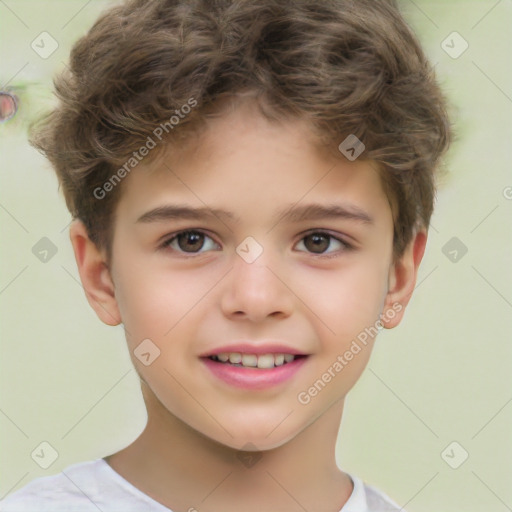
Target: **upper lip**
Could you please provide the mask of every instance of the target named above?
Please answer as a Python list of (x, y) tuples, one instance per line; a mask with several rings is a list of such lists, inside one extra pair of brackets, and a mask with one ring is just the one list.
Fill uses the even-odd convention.
[(281, 354), (304, 355), (308, 355), (303, 352), (295, 348), (285, 345), (287, 344), (272, 342), (263, 342), (255, 344), (241, 342), (222, 346), (210, 350), (200, 355), (200, 357), (208, 357), (224, 353), (235, 353), (259, 355), (268, 354)]

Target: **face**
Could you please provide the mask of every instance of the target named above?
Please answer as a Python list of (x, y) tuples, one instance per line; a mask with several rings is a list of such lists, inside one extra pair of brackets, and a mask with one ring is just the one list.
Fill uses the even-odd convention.
[[(304, 123), (270, 124), (251, 109), (241, 109), (212, 121), (207, 132), (197, 143), (132, 171), (123, 184), (123, 194), (116, 211), (111, 274), (115, 289), (115, 301), (126, 330), (130, 351), (138, 372), (165, 411), (196, 430), (225, 445), (239, 449), (250, 442), (262, 450), (276, 447), (295, 437), (348, 392), (363, 371), (370, 355), (373, 339), (367, 334), (385, 312), (392, 260), (393, 224), (391, 209), (375, 168), (370, 162), (325, 156), (317, 150)], [(208, 208), (214, 213), (193, 214), (187, 211)]]

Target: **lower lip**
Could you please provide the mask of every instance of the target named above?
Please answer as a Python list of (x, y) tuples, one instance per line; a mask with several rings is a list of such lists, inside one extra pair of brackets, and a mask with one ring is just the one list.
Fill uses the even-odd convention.
[(222, 363), (206, 358), (201, 359), (214, 376), (232, 386), (245, 389), (264, 389), (276, 386), (290, 379), (300, 369), (307, 359), (307, 356), (296, 359), (280, 366), (269, 369), (250, 368), (232, 365), (228, 363)]

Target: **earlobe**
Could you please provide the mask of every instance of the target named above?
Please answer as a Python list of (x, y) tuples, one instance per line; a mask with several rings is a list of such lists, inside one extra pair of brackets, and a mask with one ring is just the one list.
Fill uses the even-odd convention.
[(70, 237), (80, 277), (86, 296), (87, 300), (98, 316), (105, 324), (113, 326), (117, 325), (121, 323), (121, 317), (117, 303), (114, 286), (109, 269), (104, 256), (94, 243), (89, 238), (86, 227), (79, 219), (75, 219), (70, 226)]
[(397, 326), (402, 319), (407, 305), (413, 293), (416, 283), (418, 269), (424, 254), (427, 240), (427, 233), (423, 230), (419, 230), (410, 242), (401, 258), (390, 266), (388, 285), (388, 291), (386, 297), (383, 311), (381, 315), (381, 321), (384, 327), (390, 329)]

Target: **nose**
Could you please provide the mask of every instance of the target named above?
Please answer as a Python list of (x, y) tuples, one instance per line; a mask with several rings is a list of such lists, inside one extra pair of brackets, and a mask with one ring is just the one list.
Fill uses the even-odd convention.
[(221, 301), (221, 307), (223, 312), (227, 317), (254, 322), (261, 322), (268, 317), (285, 318), (292, 314), (295, 296), (287, 284), (285, 275), (277, 269), (263, 253), (255, 262), (248, 263), (237, 255), (234, 259), (234, 264), (225, 281)]

